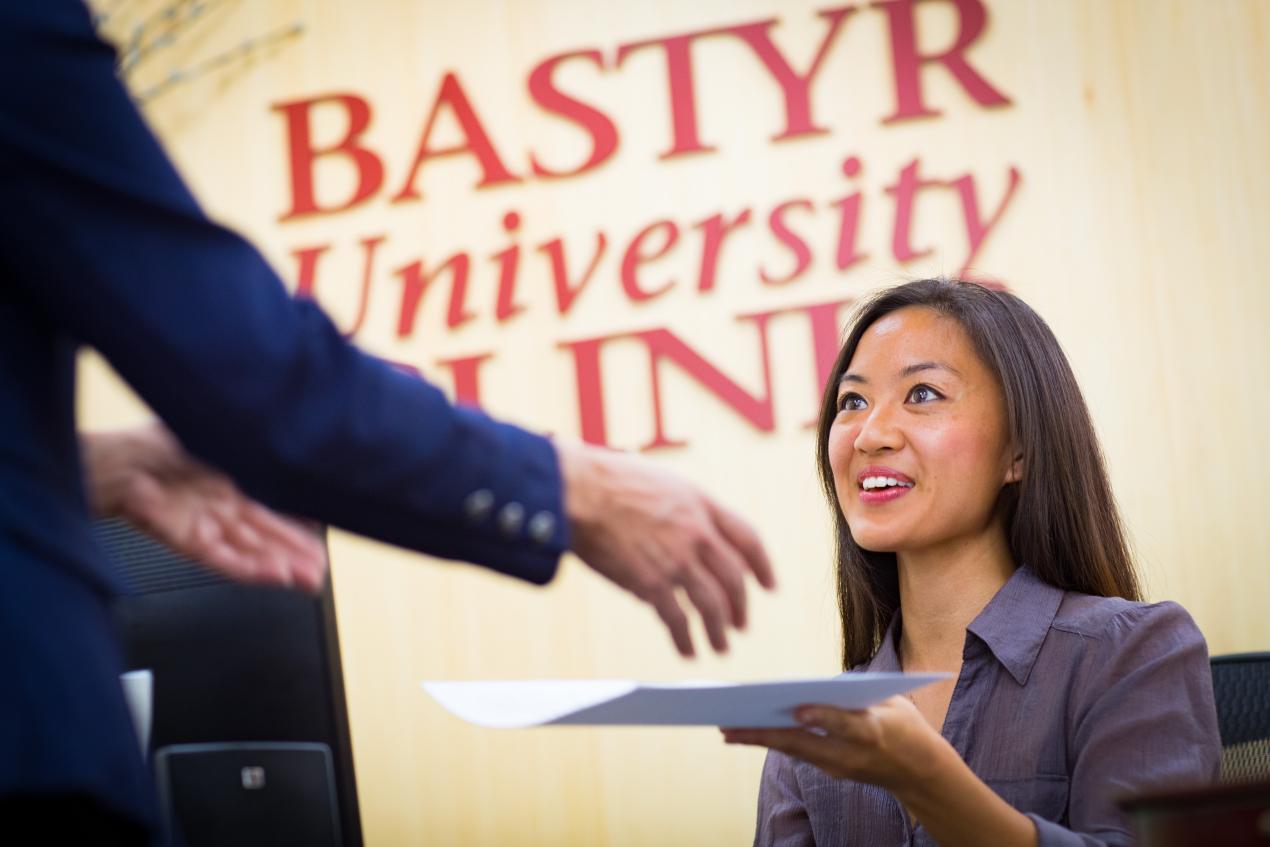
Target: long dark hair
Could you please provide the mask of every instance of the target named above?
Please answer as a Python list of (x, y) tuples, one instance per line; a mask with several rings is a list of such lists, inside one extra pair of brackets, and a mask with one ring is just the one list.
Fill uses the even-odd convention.
[(923, 306), (958, 321), (971, 340), (977, 353), (1002, 386), (1010, 436), (1022, 453), (1023, 480), (1003, 486), (998, 503), (1011, 555), (1043, 581), (1059, 588), (1096, 595), (1140, 599), (1138, 582), (1107, 477), (1104, 460), (1085, 402), (1061, 347), (1046, 323), (1017, 296), (973, 283), (941, 279), (927, 279), (893, 287), (872, 296), (859, 306), (825, 389), (818, 425), (817, 454), (821, 483), (835, 518), (837, 577), (844, 667), (849, 668), (871, 659), (899, 603), (896, 554), (867, 551), (855, 543), (839, 505), (828, 453), (829, 432), (837, 413), (838, 384), (867, 328), (885, 315), (907, 306)]

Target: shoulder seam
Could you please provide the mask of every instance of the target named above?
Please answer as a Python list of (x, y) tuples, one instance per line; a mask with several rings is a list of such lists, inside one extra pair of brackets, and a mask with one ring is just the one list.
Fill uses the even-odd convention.
[(1055, 620), (1051, 625), (1051, 629), (1083, 637), (1098, 638), (1104, 635), (1111, 626), (1127, 616), (1145, 613), (1156, 608), (1175, 603), (1166, 600), (1153, 603), (1139, 603), (1122, 608), (1111, 615), (1094, 628), (1081, 628), (1073, 624), (1069, 624)]

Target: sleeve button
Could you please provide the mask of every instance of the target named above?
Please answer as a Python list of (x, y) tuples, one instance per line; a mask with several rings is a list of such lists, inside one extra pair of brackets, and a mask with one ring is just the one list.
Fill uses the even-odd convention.
[(530, 538), (539, 545), (545, 545), (552, 539), (556, 525), (556, 517), (551, 513), (544, 510), (535, 514), (530, 520), (527, 528)]
[(479, 523), (488, 517), (494, 505), (494, 495), (489, 489), (480, 489), (471, 493), (464, 501), (464, 511), (472, 525)]
[(516, 502), (510, 502), (503, 507), (498, 516), (498, 526), (503, 534), (510, 537), (516, 535), (520, 530), (524, 522), (525, 511), (523, 506)]

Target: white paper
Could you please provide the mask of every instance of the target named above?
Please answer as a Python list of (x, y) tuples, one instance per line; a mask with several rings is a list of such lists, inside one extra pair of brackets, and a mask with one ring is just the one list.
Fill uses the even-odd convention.
[(492, 728), (519, 728), (548, 725), (701, 725), (735, 727), (797, 727), (792, 711), (803, 704), (825, 704), (852, 709), (865, 708), (890, 697), (949, 676), (944, 674), (854, 673), (827, 678), (738, 683), (703, 681), (651, 684), (622, 680), (430, 681), (423, 681), (422, 688), (450, 712), (471, 723)]

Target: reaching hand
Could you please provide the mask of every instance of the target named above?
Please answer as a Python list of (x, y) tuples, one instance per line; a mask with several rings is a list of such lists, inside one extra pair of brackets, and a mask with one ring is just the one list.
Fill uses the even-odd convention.
[(747, 615), (745, 575), (751, 572), (766, 589), (776, 586), (771, 566), (758, 536), (747, 522), (718, 505), (693, 485), (638, 458), (603, 449), (581, 445), (558, 444), (558, 450), (565, 487), (565, 508), (572, 527), (574, 551), (593, 569), (654, 607), (669, 630), (680, 654), (690, 657), (694, 652), (687, 619), (677, 594), (681, 589), (700, 614), (714, 650), (726, 653), (728, 625), (744, 629)]
[(903, 696), (894, 696), (868, 709), (847, 710), (825, 705), (802, 706), (795, 712), (804, 729), (722, 729), (727, 743), (766, 746), (814, 765), (832, 777), (879, 785), (900, 796), (927, 777), (951, 748), (925, 720), (915, 706)]
[(163, 425), (155, 424), (131, 430), (81, 435), (81, 442), (89, 499), (96, 515), (123, 517), (173, 550), (232, 579), (245, 582), (298, 587), (315, 592), (322, 587), (327, 565), (324, 547), (309, 526), (276, 513), (241, 493), (229, 478), (189, 456)]

